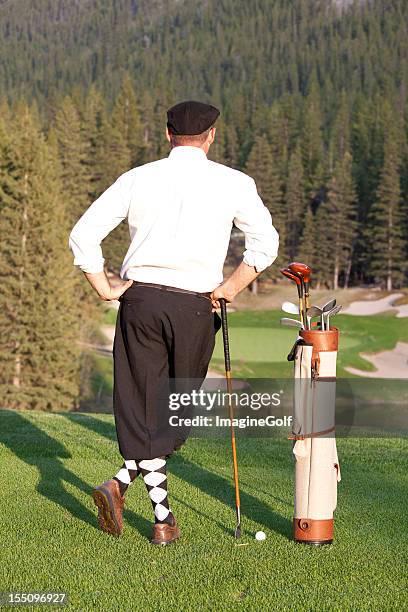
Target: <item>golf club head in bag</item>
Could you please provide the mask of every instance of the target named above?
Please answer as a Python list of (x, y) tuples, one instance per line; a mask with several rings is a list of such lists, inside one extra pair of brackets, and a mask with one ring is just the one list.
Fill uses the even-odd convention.
[(307, 322), (307, 329), (311, 331), (311, 323), (313, 318), (322, 317), (322, 310), (319, 306), (312, 305), (312, 306), (308, 308), (306, 312)]
[(305, 318), (304, 295), (304, 287), (302, 279), (299, 275), (294, 273), (288, 269), (286, 268), (280, 270), (281, 273), (290, 280), (296, 283), (298, 293), (300, 320), (304, 325), (306, 321)]
[(288, 314), (299, 315), (300, 313), (299, 308), (296, 304), (292, 303), (294, 302), (284, 301), (281, 307), (282, 311), (288, 313)]
[(280, 324), (284, 326), (293, 327), (297, 328), (298, 329), (305, 329), (305, 328), (302, 322), (294, 319), (284, 317), (280, 319)]
[(330, 317), (335, 316), (342, 309), (342, 305), (337, 305), (327, 312), (325, 314), (325, 330), (329, 331), (330, 329)]
[(312, 270), (309, 266), (303, 263), (299, 262), (293, 262), (288, 265), (287, 269), (291, 271), (296, 274), (302, 278), (304, 294), (304, 309), (305, 313), (310, 304), (309, 302), (310, 290), (310, 285)]

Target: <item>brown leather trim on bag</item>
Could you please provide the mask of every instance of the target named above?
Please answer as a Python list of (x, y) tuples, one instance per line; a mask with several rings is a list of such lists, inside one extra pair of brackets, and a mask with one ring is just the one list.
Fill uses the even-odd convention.
[(289, 440), (303, 440), (307, 438), (313, 438), (327, 434), (332, 432), (335, 431), (335, 426), (332, 427), (318, 432), (314, 432), (309, 434), (293, 434), (288, 437)]
[(319, 352), (336, 351), (338, 350), (338, 343), (339, 333), (338, 328), (332, 327), (331, 329), (326, 331), (316, 330), (300, 330), (299, 334), (309, 345), (313, 345), (314, 352), (319, 353)]
[(331, 543), (333, 541), (334, 529), (334, 523), (333, 519), (317, 520), (305, 518), (293, 518), (293, 530), (294, 540), (297, 542), (318, 545)]
[(316, 330), (300, 330), (299, 334), (305, 341), (309, 345), (313, 346), (312, 357), (312, 372), (314, 378), (317, 374), (318, 376), (320, 360), (319, 353), (321, 352), (338, 351), (339, 332), (337, 327), (332, 327), (331, 329), (326, 331)]

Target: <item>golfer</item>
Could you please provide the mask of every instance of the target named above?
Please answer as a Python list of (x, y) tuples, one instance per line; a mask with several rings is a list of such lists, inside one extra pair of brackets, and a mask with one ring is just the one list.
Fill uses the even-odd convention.
[[(220, 111), (213, 106), (194, 101), (178, 103), (168, 110), (166, 136), (171, 148), (168, 157), (130, 170), (121, 175), (86, 211), (72, 229), (68, 243), (74, 255), (74, 264), (80, 268), (102, 300), (120, 300), (114, 340), (114, 414), (119, 450), (124, 462), (116, 475), (93, 490), (93, 498), (98, 508), (98, 521), (102, 531), (120, 536), (123, 526), (122, 516), (125, 492), (136, 477), (141, 474), (152, 502), (155, 520), (151, 542), (155, 544), (169, 544), (181, 535), (168, 501), (166, 459), (185, 442), (188, 432), (168, 426), (168, 414), (164, 409), (160, 391), (171, 380), (180, 381), (193, 380), (200, 386), (206, 375), (220, 321), (215, 311), (221, 297), (230, 302), (260, 274), (277, 256), (279, 239), (269, 212), (259, 197), (254, 180), (243, 173), (206, 159), (216, 132), (215, 123)], [(130, 243), (121, 268), (119, 285), (112, 287), (105, 273), (101, 242), (126, 217), (129, 225)], [(233, 224), (245, 233), (245, 250), (242, 261), (229, 278), (223, 281), (223, 269)]]

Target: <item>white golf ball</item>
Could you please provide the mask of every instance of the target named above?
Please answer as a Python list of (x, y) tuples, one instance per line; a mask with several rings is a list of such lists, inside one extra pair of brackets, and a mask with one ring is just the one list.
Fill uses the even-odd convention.
[(255, 539), (258, 541), (262, 541), (266, 539), (266, 534), (262, 531), (257, 531), (255, 535)]

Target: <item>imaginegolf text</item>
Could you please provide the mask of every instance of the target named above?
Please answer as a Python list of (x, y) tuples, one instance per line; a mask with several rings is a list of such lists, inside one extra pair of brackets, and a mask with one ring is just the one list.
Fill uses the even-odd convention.
[[(184, 426), (189, 427), (231, 427), (231, 419), (217, 416), (213, 417), (199, 415), (192, 418), (184, 418), (174, 415), (169, 418), (169, 426), (176, 427)], [(290, 427), (292, 423), (292, 416), (277, 417), (270, 415), (264, 418), (256, 418), (248, 416), (244, 418), (236, 418), (232, 419), (232, 425), (237, 428), (242, 429), (253, 427)]]

